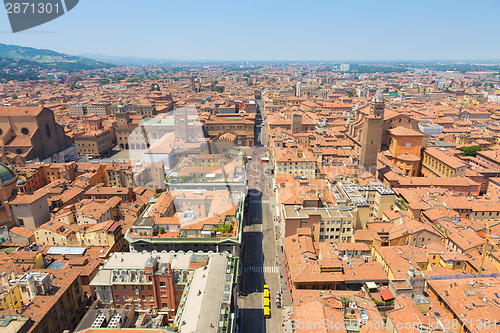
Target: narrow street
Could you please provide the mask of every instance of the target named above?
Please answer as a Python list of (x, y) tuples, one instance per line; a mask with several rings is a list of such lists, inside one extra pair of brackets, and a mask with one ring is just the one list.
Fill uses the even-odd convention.
[[(281, 241), (278, 240), (276, 200), (275, 194), (270, 185), (272, 183), (271, 164), (261, 162), (261, 157), (269, 154), (267, 147), (259, 147), (262, 141), (267, 142), (264, 123), (256, 133), (258, 137), (257, 148), (249, 150), (251, 158), (247, 167), (248, 191), (245, 225), (243, 231), (242, 266), (242, 280), (241, 291), (238, 303), (240, 310), (240, 326), (241, 332), (257, 333), (272, 332), (291, 332), (290, 325), (283, 325), (284, 316), (289, 318), (289, 313), (292, 308), (291, 300), (285, 280), (280, 277), (285, 275), (283, 264), (283, 254), (281, 250)], [(264, 318), (263, 309), (263, 285), (268, 284), (270, 291), (271, 318)], [(281, 293), (281, 308), (276, 307), (276, 291)]]

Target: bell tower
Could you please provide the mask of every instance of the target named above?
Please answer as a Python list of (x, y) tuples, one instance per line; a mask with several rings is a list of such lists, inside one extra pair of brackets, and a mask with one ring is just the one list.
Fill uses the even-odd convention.
[(370, 114), (364, 118), (361, 139), (361, 146), (359, 162), (360, 170), (369, 172), (376, 176), (377, 170), (377, 158), (378, 154), (381, 149), (383, 126), (383, 122), (385, 107), (384, 99), (381, 92), (379, 90), (372, 99), (370, 106)]
[(372, 99), (370, 107), (370, 114), (376, 117), (384, 118), (385, 104), (384, 99), (380, 90), (376, 93), (376, 94)]

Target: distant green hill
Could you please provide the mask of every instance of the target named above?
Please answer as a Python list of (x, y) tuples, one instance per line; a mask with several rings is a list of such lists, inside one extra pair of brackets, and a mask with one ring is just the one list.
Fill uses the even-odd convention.
[(107, 68), (115, 66), (113, 65), (91, 59), (78, 57), (56, 52), (51, 50), (41, 49), (12, 45), (0, 44), (0, 58), (9, 59), (15, 59), (26, 60), (38, 63), (44, 67), (53, 67), (54, 69), (72, 71), (97, 69), (98, 68)]

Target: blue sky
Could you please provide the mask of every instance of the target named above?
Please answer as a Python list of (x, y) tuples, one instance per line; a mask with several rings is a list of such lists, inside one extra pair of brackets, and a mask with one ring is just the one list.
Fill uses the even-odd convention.
[(62, 17), (26, 32), (12, 34), (5, 11), (0, 13), (0, 42), (48, 49), (71, 54), (93, 53), (120, 56), (133, 56), (170, 59), (198, 60), (202, 59), (217, 60), (409, 60), (444, 59), (455, 60), (484, 59), (500, 59), (500, 0), (457, 1), (439, 0), (430, 1), (394, 0), (304, 0), (300, 1), (266, 0), (199, 1), (194, 0), (81, 0), (75, 8)]

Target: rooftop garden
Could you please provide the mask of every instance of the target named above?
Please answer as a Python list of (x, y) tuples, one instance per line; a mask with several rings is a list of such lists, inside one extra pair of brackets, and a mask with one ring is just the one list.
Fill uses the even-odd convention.
[(397, 206), (402, 210), (408, 210), (408, 206), (405, 200), (403, 199), (398, 199), (396, 202)]

